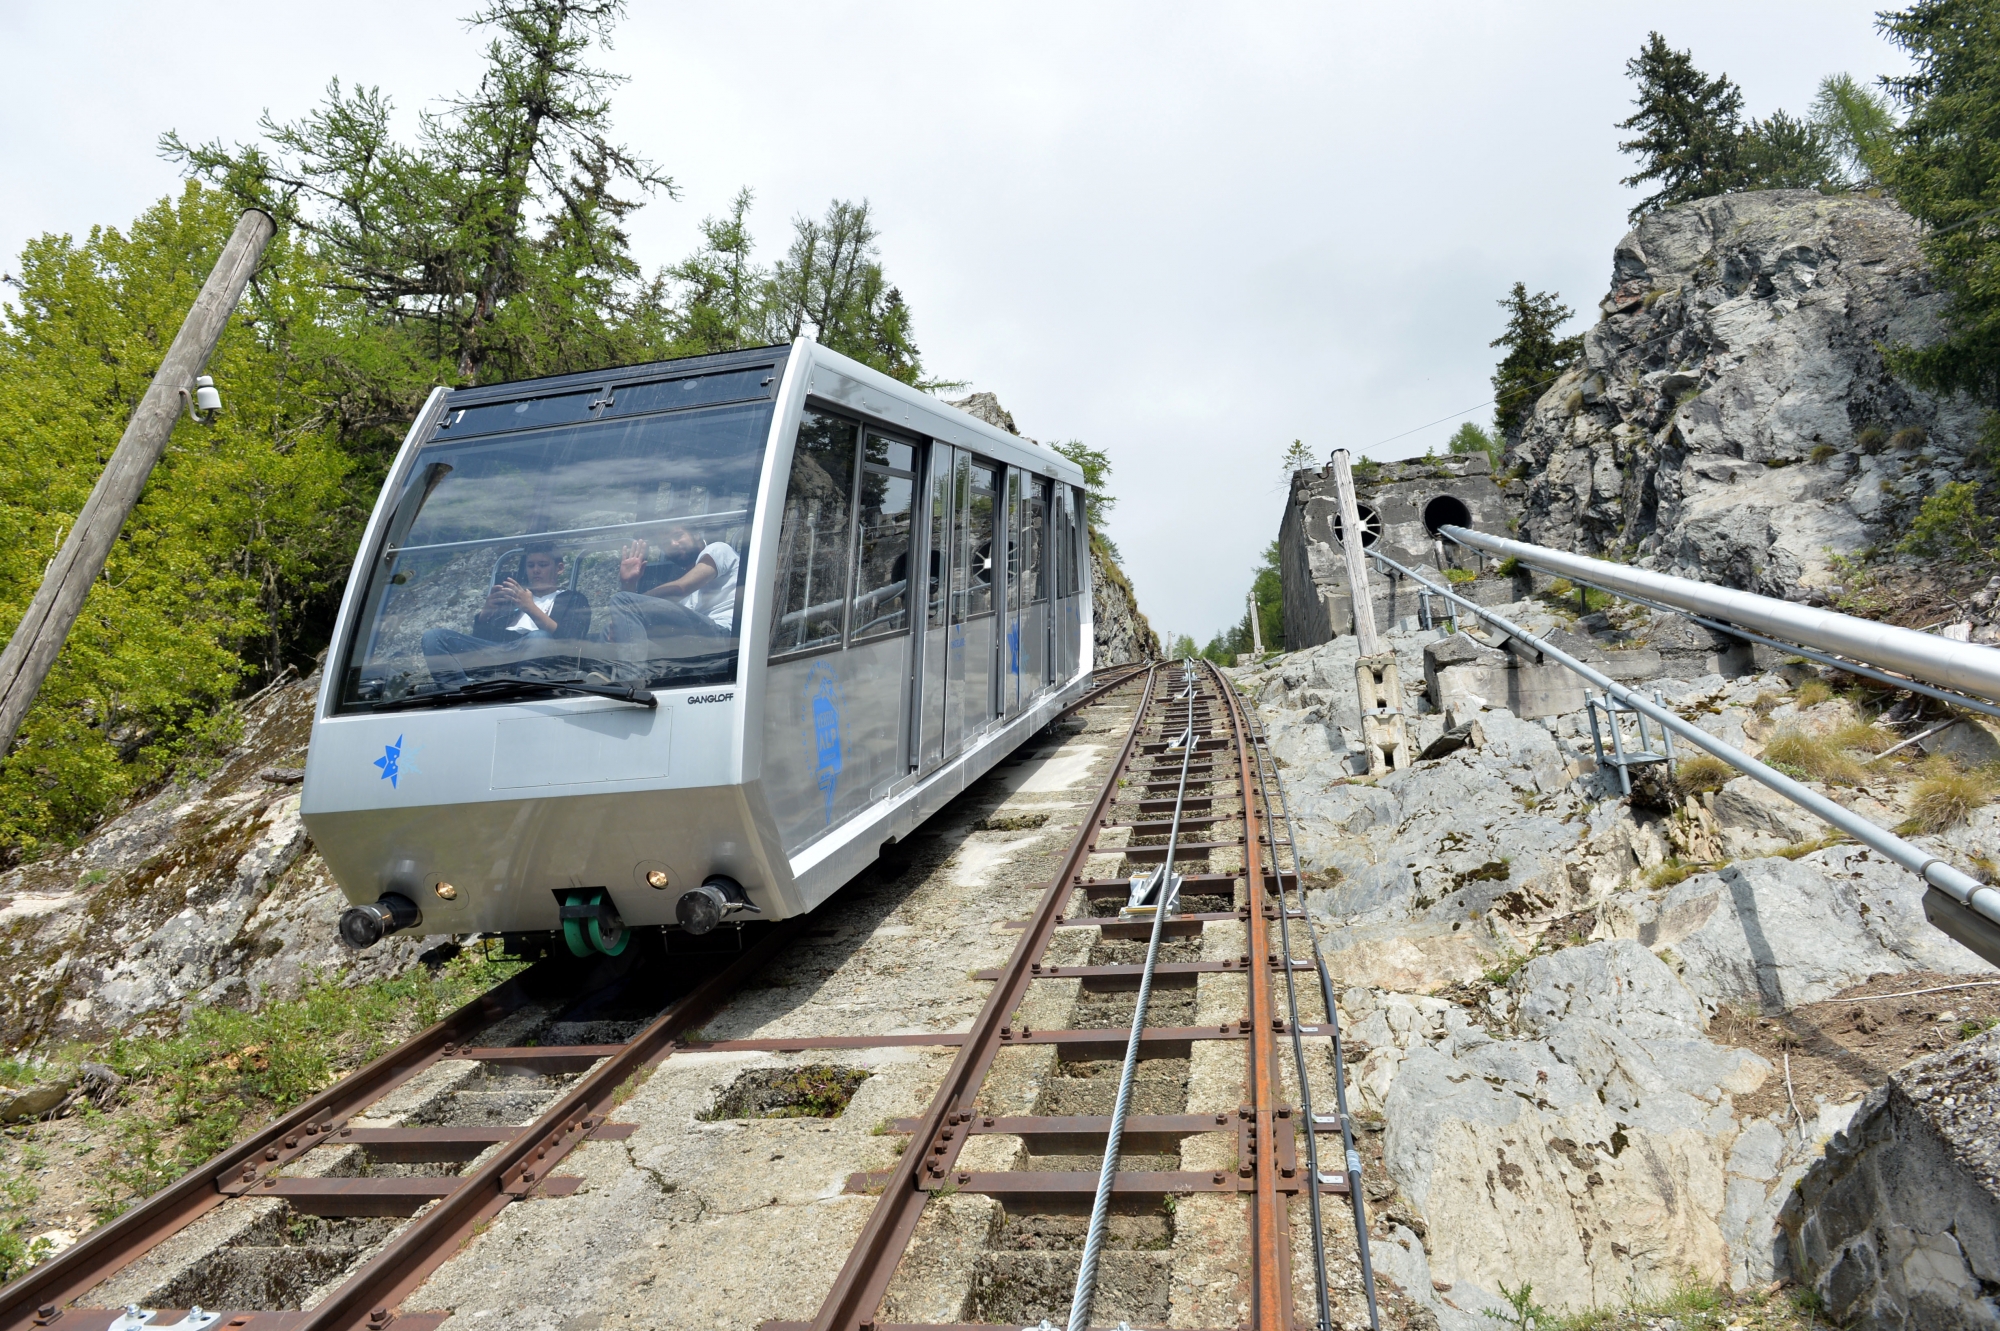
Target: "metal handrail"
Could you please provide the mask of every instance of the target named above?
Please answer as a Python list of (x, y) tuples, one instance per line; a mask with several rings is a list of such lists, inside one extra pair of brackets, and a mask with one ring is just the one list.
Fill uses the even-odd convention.
[(1439, 533), (1462, 545), (1493, 555), (1511, 557), (1551, 573), (1590, 583), (1619, 595), (1653, 599), (1691, 614), (1706, 615), (1940, 685), (2000, 700), (2000, 650), (1764, 596), (1480, 533), (1448, 524)]
[[(1971, 923), (1971, 931), (2000, 930), (2000, 892), (1699, 728), (1662, 705), (1657, 704), (1492, 611), (1431, 581), (1376, 550), (1366, 552), (1382, 565), (1408, 577), (1572, 671), (1623, 703), (1802, 807), (1815, 816), (1908, 869), (1979, 920)], [(1980, 947), (1932, 913), (1932, 921), (1980, 955), (1995, 960), (1989, 939)]]

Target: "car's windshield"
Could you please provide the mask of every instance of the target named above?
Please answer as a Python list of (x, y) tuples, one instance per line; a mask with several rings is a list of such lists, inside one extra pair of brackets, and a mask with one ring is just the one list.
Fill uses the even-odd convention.
[(421, 450), (364, 571), (367, 588), (348, 646), (338, 705), (345, 711), (503, 676), (653, 687), (729, 682), (736, 676), (739, 592), (772, 403), (766, 400), (451, 439), (471, 423), (466, 411)]

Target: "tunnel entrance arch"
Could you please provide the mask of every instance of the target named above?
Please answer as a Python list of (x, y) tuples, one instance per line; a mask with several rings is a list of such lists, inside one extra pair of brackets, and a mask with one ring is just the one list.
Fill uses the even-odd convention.
[(1429, 534), (1436, 538), (1444, 526), (1457, 526), (1471, 528), (1472, 516), (1469, 506), (1462, 500), (1452, 495), (1446, 494), (1434, 497), (1423, 508), (1422, 519)]

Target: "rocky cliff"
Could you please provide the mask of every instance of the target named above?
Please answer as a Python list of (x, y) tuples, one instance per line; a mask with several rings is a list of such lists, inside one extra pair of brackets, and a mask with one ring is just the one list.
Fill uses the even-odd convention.
[[(1472, 1331), (1512, 1317), (1500, 1293), (1528, 1281), (1542, 1305), (1574, 1310), (1662, 1298), (1689, 1278), (1755, 1292), (1777, 1279), (1819, 1277), (1831, 1251), (1859, 1250), (1867, 1216), (1820, 1240), (1817, 1268), (1800, 1268), (1779, 1212), (1868, 1094), (1913, 1055), (1943, 1050), (2000, 1015), (2000, 988), (1931, 990), (1995, 971), (1924, 921), (1921, 882), (1742, 776), (1683, 768), (1679, 785), (1622, 796), (1615, 772), (1599, 766), (1580, 707), (1529, 720), (1480, 698), (1445, 698), (1425, 667), (1441, 633), (1389, 630), (1382, 641), (1397, 656), (1414, 747), (1436, 755), (1372, 781), (1363, 777), (1352, 636), (1233, 674), (1256, 702), (1282, 771), (1312, 916), (1335, 976), (1356, 1105), (1367, 1122), (1376, 1271), (1446, 1331)], [(1806, 672), (1714, 674), (1714, 655), (1686, 652), (1648, 686), (1693, 724), (1755, 754), (1783, 739), (1790, 752), (1861, 758), (1895, 740)], [(1887, 827), (1904, 822), (1925, 770), (1904, 751), (1814, 787)], [(1988, 806), (1917, 843), (1960, 866), (1979, 864), (2000, 835), (2000, 808)], [(1594, 622), (1534, 599), (1500, 608), (1530, 632), (1582, 638)], [(1472, 721), (1454, 749), (1446, 727)]]
[(1547, 390), (1509, 456), (1523, 539), (1578, 551), (1633, 557), (1647, 567), (1794, 599), (1839, 596), (1829, 556), (1894, 543), (1923, 498), (1968, 473), (1981, 413), (1973, 404), (1916, 393), (1887, 373), (1882, 348), (1934, 337), (1943, 300), (1920, 263), (1915, 222), (1888, 200), (1774, 191), (1711, 198), (1649, 215), (1617, 244), (1602, 320), (1586, 333), (1584, 361)]
[(172, 785), (107, 823), (72, 852), (17, 867), (0, 878), (0, 1049), (50, 1048), (140, 1029), (171, 1029), (196, 1005), (250, 1006), (293, 993), (314, 973), (363, 979), (405, 971), (428, 945), (445, 941), (398, 936), (362, 954), (339, 945), (334, 924), (346, 903), (310, 842), (299, 816), (299, 787), (317, 678), (273, 688), (242, 711), (242, 741), (212, 773), (189, 783)]

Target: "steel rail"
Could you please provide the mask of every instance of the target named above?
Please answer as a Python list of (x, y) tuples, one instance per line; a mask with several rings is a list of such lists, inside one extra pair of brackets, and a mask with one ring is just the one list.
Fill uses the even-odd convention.
[(1652, 597), (1678, 609), (1735, 623), (1937, 684), (2000, 701), (2000, 650), (1763, 596), (1488, 535), (1453, 525), (1444, 525), (1439, 533), (1474, 550), (1516, 559), (1552, 573), (1584, 580), (1616, 593)]
[(503, 982), (243, 1140), (212, 1157), (154, 1195), (0, 1289), (0, 1329), (28, 1328), (43, 1307), (58, 1308), (109, 1278), (136, 1257), (152, 1249), (233, 1195), (222, 1188), (222, 1180), (256, 1180), (318, 1144), (327, 1126), (374, 1101), (439, 1058), (454, 1043), (531, 1002), (531, 990), (551, 971), (546, 961)]
[[(1500, 616), (1428, 580), (1385, 555), (1371, 550), (1372, 557), (1530, 646), (1680, 736), (1911, 871), (1964, 914), (1958, 917), (1926, 894), (1926, 913), (1933, 923), (1991, 961), (2000, 939), (2000, 892), (1910, 842), (1856, 814), (1732, 746)], [(1974, 946), (1966, 934), (1991, 938), (1987, 946)]]
[(762, 938), (669, 1007), (646, 1028), (580, 1078), (571, 1089), (470, 1174), (460, 1176), (457, 1187), (403, 1229), (337, 1289), (296, 1323), (296, 1331), (363, 1331), (387, 1321), (380, 1313), (414, 1290), (471, 1235), (476, 1225), (531, 1191), (609, 1109), (620, 1086), (635, 1073), (670, 1052), (678, 1035), (699, 1025), (797, 934), (806, 916), (776, 923)]
[[(1062, 710), (1055, 719), (1060, 719), (1096, 702), (1103, 696), (1128, 682), (1149, 667), (1148, 663), (1141, 662), (1107, 668), (1120, 672), (1101, 683), (1094, 683), (1092, 688)], [(1093, 671), (1093, 680), (1100, 673)]]
[[(1269, 743), (1246, 707), (1258, 758), (1260, 789), (1268, 814), (1271, 806), (1270, 792), (1275, 789), (1293, 865), (1293, 877), (1298, 880), (1300, 911), (1325, 1007), (1336, 1099), (1337, 1121), (1344, 1148), (1346, 1182), (1353, 1214), (1359, 1262), (1371, 1331), (1381, 1330), (1363, 1190), (1361, 1186), (1362, 1164), (1355, 1143), (1347, 1100), (1340, 1019), (1328, 969), (1308, 913), (1290, 808), (1274, 756), (1270, 764), (1269, 786), (1264, 785), (1264, 758)], [(1292, 1017), (1294, 1051), (1301, 1089), (1301, 1109), (1306, 1118), (1309, 1165), (1315, 1181), (1323, 1181), (1318, 1165), (1317, 1132), (1322, 1119), (1313, 1112), (1295, 992), (1288, 923), (1290, 908), (1283, 870), (1279, 867), (1274, 819), (1271, 834), (1273, 869), (1278, 883), (1281, 932), (1285, 950), (1286, 978)], [(1330, 1297), (1323, 1248), (1316, 1249), (1316, 1263), (1322, 1331), (1331, 1331)], [(1318, 1187), (1310, 1191), (1315, 1244), (1324, 1244)]]
[(1141, 1043), (1165, 922), (1175, 902), (1174, 863), (1194, 741), (1193, 694), (1195, 689), (1192, 662), (1183, 662), (1182, 675), (1190, 704), (1179, 742), (1182, 755), (1174, 808), (1162, 867), (1156, 871), (1158, 887), (1148, 946), (1139, 981), (1131, 1026), (1109, 1125), (1083, 1251), (1080, 1259), (1067, 1322), (1068, 1331), (1086, 1331), (1096, 1291), (1096, 1280), (1101, 1251), (1108, 1229), (1110, 1207), (1122, 1151), (1122, 1140), (1140, 1055)]
[(1095, 802), (1079, 825), (1078, 831), (1001, 974), (976, 1017), (944, 1079), (810, 1326), (813, 1331), (855, 1331), (872, 1322), (930, 1194), (922, 1175), (942, 1178), (954, 1163), (967, 1135), (944, 1136), (948, 1122), (972, 1111), (979, 1087), (1002, 1046), (1000, 1033), (1032, 982), (1031, 964), (1045, 952), (1094, 845), (1100, 823), (1115, 800), (1121, 776), (1134, 756), (1153, 698), (1158, 668), (1149, 664), (1134, 721)]
[[(1244, 807), (1244, 873), (1248, 895), (1249, 1015), (1248, 1048), (1254, 1158), (1251, 1198), (1251, 1331), (1289, 1331), (1293, 1313), (1289, 1287), (1290, 1232), (1286, 1196), (1278, 1191), (1276, 1142), (1277, 1104), (1281, 1080), (1276, 1068), (1275, 1031), (1280, 1023), (1273, 1007), (1271, 972), (1275, 963), (1268, 920), (1262, 906), (1261, 823), (1253, 797), (1252, 748), (1245, 711), (1232, 686), (1213, 663), (1204, 662), (1226, 706), (1237, 758), (1237, 781)], [(1307, 1184), (1315, 1193), (1320, 1185), (1316, 1175)]]

